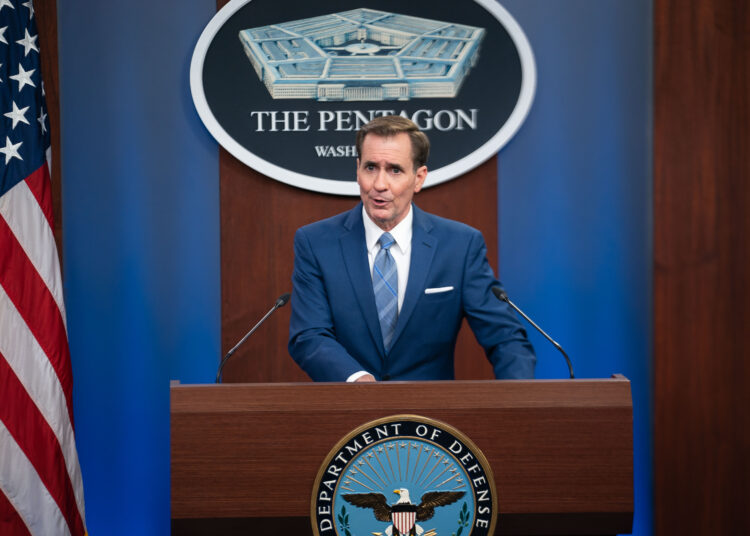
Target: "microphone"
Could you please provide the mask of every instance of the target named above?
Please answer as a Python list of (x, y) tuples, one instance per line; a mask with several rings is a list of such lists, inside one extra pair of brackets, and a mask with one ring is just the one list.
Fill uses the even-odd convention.
[(287, 304), (290, 298), (290, 293), (284, 293), (278, 298), (273, 306), (249, 332), (227, 353), (221, 362), (217, 372), (215, 383), (222, 383), (222, 371), (224, 366), (228, 360), (234, 353), (265, 321), (269, 317), (279, 308)]
[(506, 292), (500, 286), (494, 286), (491, 290), (497, 299), (505, 302), (509, 305), (537, 330), (562, 353), (566, 361), (569, 371), (570, 380), (575, 378), (571, 361), (566, 353), (559, 344), (555, 341), (545, 332), (510, 300)]

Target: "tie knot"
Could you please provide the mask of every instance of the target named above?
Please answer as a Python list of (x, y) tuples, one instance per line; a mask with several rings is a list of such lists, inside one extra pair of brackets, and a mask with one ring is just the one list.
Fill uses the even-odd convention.
[(395, 241), (391, 234), (386, 232), (381, 235), (378, 241), (382, 249), (388, 250), (394, 243)]

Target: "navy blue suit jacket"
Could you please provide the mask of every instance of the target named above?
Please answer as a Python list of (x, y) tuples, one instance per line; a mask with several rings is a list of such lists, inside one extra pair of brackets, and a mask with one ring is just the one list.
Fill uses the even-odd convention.
[[(373, 290), (360, 203), (352, 210), (300, 228), (295, 235), (294, 248), (295, 253), (289, 347), (290, 355), (314, 381), (344, 381), (353, 373), (362, 370), (372, 373), (377, 380), (441, 380), (454, 378), (454, 348), (462, 319), (466, 317), (479, 343), (483, 346), (497, 378), (532, 378), (536, 359), (531, 345), (514, 312), (492, 294), (491, 287), (499, 285), (486, 258), (486, 245), (480, 232), (466, 225), (429, 214), (412, 205), (414, 211), (410, 266), (406, 291), (390, 351), (384, 349)], [(424, 289), (454, 287), (451, 291), (426, 294)]]

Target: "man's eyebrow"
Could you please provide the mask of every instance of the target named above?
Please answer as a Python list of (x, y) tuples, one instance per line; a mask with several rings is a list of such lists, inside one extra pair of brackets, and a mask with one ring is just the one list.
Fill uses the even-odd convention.
[[(392, 162), (386, 162), (385, 165), (387, 168), (403, 170), (404, 168), (401, 164)], [(360, 165), (363, 166), (379, 166), (378, 162), (374, 161), (368, 161), (362, 161)]]

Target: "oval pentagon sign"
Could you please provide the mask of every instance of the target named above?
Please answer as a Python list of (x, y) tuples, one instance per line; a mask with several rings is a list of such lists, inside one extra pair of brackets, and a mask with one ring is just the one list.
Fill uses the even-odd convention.
[(238, 160), (266, 175), (287, 184), (319, 192), (343, 195), (360, 195), (355, 176), (355, 133), (362, 124), (379, 115), (398, 114), (412, 119), (430, 138), (432, 145), (425, 188), (464, 174), (497, 153), (520, 127), (531, 106), (537, 81), (532, 50), (520, 26), (496, 0), (437, 2), (430, 0), (372, 0), (364, 7), (356, 2), (309, 2), (302, 0), (232, 0), (216, 14), (202, 33), (192, 56), (190, 80), (193, 99), (200, 117), (214, 138)]

